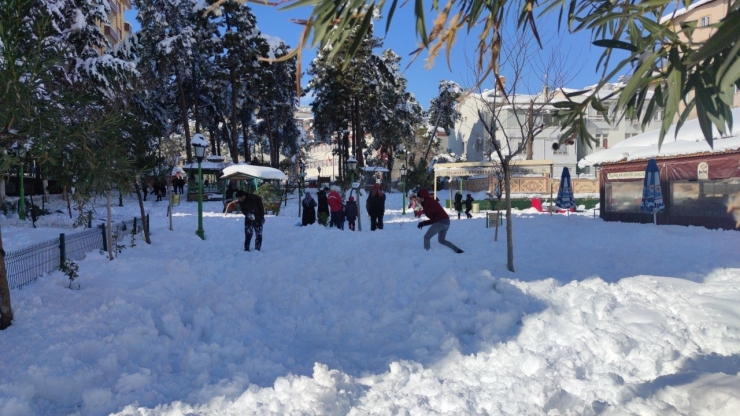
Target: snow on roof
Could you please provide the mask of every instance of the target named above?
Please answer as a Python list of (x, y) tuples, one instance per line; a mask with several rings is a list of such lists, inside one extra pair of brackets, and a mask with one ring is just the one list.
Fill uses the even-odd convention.
[(367, 166), (360, 168), (360, 169), (366, 172), (389, 172), (387, 168), (376, 166), (378, 167), (372, 166)]
[[(577, 165), (581, 168), (600, 165), (606, 163), (613, 163), (625, 160), (630, 161), (646, 159), (653, 157), (669, 157), (682, 156), (703, 153), (720, 153), (735, 150), (740, 150), (740, 126), (734, 125), (729, 137), (721, 138), (717, 129), (713, 127), (714, 145), (712, 149), (709, 145), (703, 135), (697, 119), (693, 119), (684, 124), (676, 137), (675, 130), (676, 124), (672, 125), (666, 134), (662, 146), (658, 150), (659, 130), (655, 130), (638, 135), (616, 144), (612, 147), (589, 155), (579, 161)], [(732, 109), (733, 120), (740, 120), (740, 108)]]
[(701, 0), (695, 3), (694, 3), (687, 7), (676, 10), (661, 17), (659, 23), (664, 23), (670, 20), (683, 15), (701, 6), (710, 3), (716, 0)]
[(284, 172), (274, 168), (262, 166), (250, 165), (241, 163), (239, 164), (229, 166), (223, 169), (223, 176), (227, 176), (235, 174), (241, 174), (256, 178), (272, 180), (285, 180), (287, 177)]

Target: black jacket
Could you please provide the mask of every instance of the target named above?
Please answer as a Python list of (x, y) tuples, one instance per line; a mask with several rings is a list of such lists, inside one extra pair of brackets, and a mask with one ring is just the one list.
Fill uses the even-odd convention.
[(318, 204), (318, 212), (321, 213), (323, 212), (328, 214), (329, 213), (329, 209), (327, 197), (326, 193), (322, 190), (321, 190), (317, 192)]
[(264, 222), (265, 213), (262, 199), (258, 195), (252, 194), (247, 194), (244, 200), (239, 202), (239, 205), (243, 214), (244, 214), (248, 221), (250, 220), (250, 215), (251, 213), (254, 217), (253, 221)]

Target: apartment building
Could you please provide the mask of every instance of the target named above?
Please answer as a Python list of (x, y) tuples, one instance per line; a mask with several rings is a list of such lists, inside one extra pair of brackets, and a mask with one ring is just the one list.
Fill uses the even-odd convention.
[[(701, 43), (707, 40), (717, 30), (712, 25), (718, 22), (728, 14), (730, 6), (730, 0), (700, 0), (687, 7), (678, 9), (662, 17), (660, 22), (663, 23), (669, 22), (670, 27), (675, 31), (679, 31), (683, 22), (693, 21), (697, 21), (697, 27), (693, 32), (691, 41), (695, 43)], [(740, 89), (735, 87), (733, 102), (733, 108), (740, 107)], [(696, 118), (696, 109), (691, 113), (689, 118)], [(685, 36), (681, 35), (683, 40), (687, 40)]]
[(132, 8), (131, 0), (106, 0), (110, 9), (108, 16), (109, 24), (99, 24), (105, 36), (112, 46), (117, 44), (123, 40), (128, 35), (132, 34), (132, 25), (124, 20), (124, 13)]

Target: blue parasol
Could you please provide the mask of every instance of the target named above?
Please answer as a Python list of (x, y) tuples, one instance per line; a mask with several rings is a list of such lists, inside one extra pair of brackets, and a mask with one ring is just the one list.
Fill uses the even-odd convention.
[(557, 196), (556, 202), (556, 206), (559, 208), (566, 209), (569, 213), (571, 209), (575, 207), (574, 197), (571, 179), (568, 167), (564, 167), (561, 175), (561, 179)]
[(654, 224), (657, 224), (657, 212), (663, 212), (665, 208), (662, 196), (662, 191), (660, 181), (660, 172), (656, 160), (652, 157), (648, 162), (645, 173), (642, 200), (640, 205), (640, 209), (653, 214), (654, 220)]

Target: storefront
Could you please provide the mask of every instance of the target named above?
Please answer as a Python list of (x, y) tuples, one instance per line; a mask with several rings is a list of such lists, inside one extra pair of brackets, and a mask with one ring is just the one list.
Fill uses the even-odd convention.
[[(713, 229), (735, 229), (735, 221), (727, 208), (729, 196), (740, 193), (740, 150), (717, 153), (690, 154), (670, 157), (655, 157), (659, 168), (665, 206), (665, 211), (657, 214), (657, 224), (695, 225)], [(652, 214), (640, 210), (643, 186), (644, 174), (648, 159), (600, 164), (600, 180), (601, 218), (607, 221), (616, 221), (646, 223), (652, 223), (653, 218)]]

